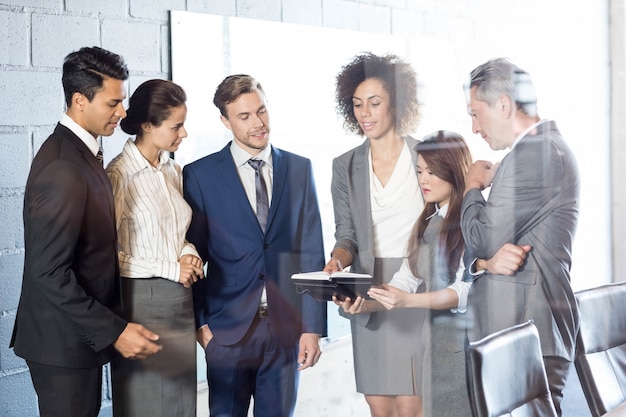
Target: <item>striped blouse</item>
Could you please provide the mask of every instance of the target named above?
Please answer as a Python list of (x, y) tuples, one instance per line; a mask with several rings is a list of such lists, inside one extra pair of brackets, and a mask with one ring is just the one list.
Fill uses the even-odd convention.
[(185, 237), (191, 220), (191, 209), (182, 196), (182, 174), (180, 166), (170, 158), (167, 152), (161, 152), (159, 165), (154, 167), (146, 160), (132, 140), (128, 139), (121, 153), (108, 164), (106, 171), (111, 181), (115, 200), (116, 221), (118, 234), (120, 271), (121, 276), (129, 278), (145, 278), (160, 277), (178, 282), (180, 274), (179, 258), (187, 254), (199, 256), (194, 246), (188, 242)]

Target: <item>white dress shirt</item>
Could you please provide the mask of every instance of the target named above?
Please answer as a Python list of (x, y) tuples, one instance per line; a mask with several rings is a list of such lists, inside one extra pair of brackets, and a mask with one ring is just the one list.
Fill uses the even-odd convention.
[(273, 172), (271, 146), (268, 144), (262, 152), (258, 156), (253, 156), (236, 144), (234, 140), (231, 143), (230, 150), (241, 181), (251, 206), (256, 215), (256, 197), (255, 174), (255, 169), (246, 162), (250, 159), (259, 159), (264, 161), (261, 170), (266, 186), (268, 194), (268, 202), (271, 207), (273, 176)]
[[(255, 171), (253, 167), (248, 164), (248, 159), (259, 159), (265, 161), (261, 168), (261, 172), (266, 185), (268, 196), (268, 203), (271, 208), (273, 181), (273, 170), (271, 148), (269, 144), (256, 156), (250, 154), (239, 146), (238, 146), (234, 140), (231, 143), (230, 150), (241, 181), (252, 209), (256, 213), (256, 200)], [(266, 290), (264, 286), (259, 306), (267, 307), (267, 302)]]
[(90, 149), (92, 153), (96, 156), (99, 150), (100, 146), (96, 138), (93, 137), (89, 132), (79, 125), (65, 113), (64, 113), (61, 118), (59, 123), (69, 129), (84, 142), (86, 146)]
[(179, 282), (180, 272), (179, 259), (184, 255), (190, 254), (199, 257), (195, 247), (186, 240), (185, 236), (191, 220), (192, 211), (182, 196), (182, 174), (180, 166), (170, 158), (168, 152), (161, 152), (159, 165), (155, 168), (146, 160), (132, 140), (128, 139), (121, 153), (111, 161), (107, 167), (107, 173), (111, 181), (115, 198), (116, 221), (118, 233), (120, 272), (123, 277), (132, 278), (145, 278), (160, 277)]

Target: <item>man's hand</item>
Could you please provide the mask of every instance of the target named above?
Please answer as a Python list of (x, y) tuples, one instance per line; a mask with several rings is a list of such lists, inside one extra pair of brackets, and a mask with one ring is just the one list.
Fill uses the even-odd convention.
[(198, 329), (196, 334), (197, 336), (197, 340), (204, 350), (208, 344), (213, 338), (213, 334), (209, 328), (208, 325), (205, 325)]
[(159, 336), (139, 324), (133, 323), (128, 323), (125, 329), (114, 343), (115, 349), (119, 351), (125, 359), (144, 359), (162, 350), (162, 346), (155, 343), (153, 343), (159, 339)]
[(201, 259), (191, 254), (187, 254), (182, 256), (179, 260), (180, 270), (179, 282), (186, 288), (190, 288), (198, 279), (204, 278), (203, 263)]
[(486, 261), (480, 259), (477, 264), (477, 268), (486, 270), (491, 273), (509, 276), (514, 274), (521, 267), (525, 260), (528, 252), (531, 250), (531, 246), (527, 245), (522, 246), (509, 243), (505, 243), (496, 253), (492, 258)]
[(322, 352), (319, 341), (320, 341), (320, 335), (313, 333), (303, 333), (300, 338), (299, 345), (299, 352), (297, 361), (300, 365), (298, 370), (303, 370), (307, 368), (312, 367), (318, 362)]
[(479, 188), (481, 191), (490, 186), (495, 175), (499, 163), (493, 164), (489, 161), (479, 160), (472, 165), (466, 176), (465, 181), (466, 182), (465, 193), (474, 188)]

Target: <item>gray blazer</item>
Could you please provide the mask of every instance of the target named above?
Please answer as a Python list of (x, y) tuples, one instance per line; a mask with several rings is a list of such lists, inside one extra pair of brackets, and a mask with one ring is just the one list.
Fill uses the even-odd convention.
[(577, 223), (579, 198), (579, 175), (574, 155), (564, 141), (554, 122), (548, 121), (538, 126), (536, 135), (526, 135), (499, 164), (487, 202), (478, 189), (469, 190), (464, 199), (462, 209), (462, 230), (466, 245), (478, 258), (490, 259), (502, 245), (507, 242), (532, 246), (525, 263), (516, 274), (510, 277), (487, 273), (475, 281), (470, 292), (468, 303), (474, 322), (468, 333), (471, 342), (498, 330), (532, 319), (539, 331), (543, 356), (558, 356), (572, 361), (578, 325), (577, 307), (570, 282), (572, 243)]
[[(370, 199), (368, 157), (370, 150), (368, 138), (361, 145), (341, 155), (333, 160), (331, 188), (336, 229), (335, 234), (336, 242), (334, 248), (345, 248), (353, 257), (351, 272), (374, 274), (374, 252), (373, 229)], [(417, 154), (414, 148), (418, 141), (411, 137), (406, 137), (405, 141), (410, 150), (416, 172)], [(359, 314), (357, 320), (369, 321), (369, 314)], [(346, 317), (355, 318), (353, 314)]]

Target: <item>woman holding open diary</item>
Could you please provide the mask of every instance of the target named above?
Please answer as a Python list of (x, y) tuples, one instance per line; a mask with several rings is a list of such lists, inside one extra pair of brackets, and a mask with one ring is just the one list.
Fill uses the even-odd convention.
[[(389, 279), (400, 268), (411, 229), (423, 207), (423, 202), (417, 182), (415, 145), (418, 141), (406, 135), (416, 127), (419, 117), (416, 76), (412, 68), (394, 55), (378, 56), (368, 52), (357, 56), (341, 70), (336, 79), (337, 112), (342, 116), (346, 130), (367, 137), (363, 144), (336, 158), (333, 162), (332, 191), (336, 228), (336, 242), (329, 261), (323, 270), (331, 272), (350, 267), (352, 272), (367, 273), (382, 281)], [(356, 315), (350, 314), (352, 300), (335, 300), (343, 316), (350, 319), (351, 325), (357, 391), (363, 393), (373, 416), (418, 416), (421, 410), (421, 334), (425, 313), (420, 310), (381, 311)]]

